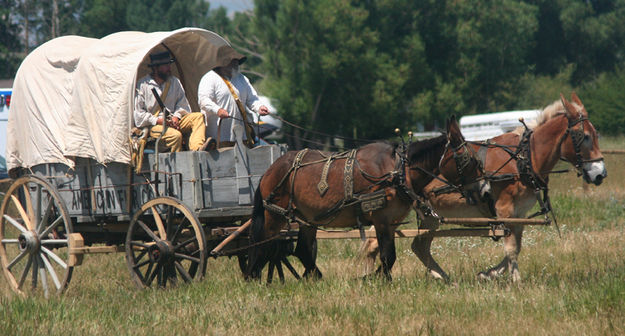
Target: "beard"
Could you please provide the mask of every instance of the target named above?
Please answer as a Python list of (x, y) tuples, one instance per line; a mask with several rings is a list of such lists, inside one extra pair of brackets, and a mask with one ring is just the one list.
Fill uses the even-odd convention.
[(240, 74), (240, 70), (238, 65), (234, 67), (233, 67), (231, 71), (231, 78), (234, 78)]
[(157, 74), (162, 80), (166, 81), (171, 75), (171, 71), (158, 71)]

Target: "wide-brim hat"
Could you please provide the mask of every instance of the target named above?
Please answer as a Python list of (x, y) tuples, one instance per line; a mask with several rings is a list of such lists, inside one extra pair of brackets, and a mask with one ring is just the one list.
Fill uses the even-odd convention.
[(231, 62), (231, 61), (237, 59), (240, 65), (246, 61), (247, 57), (237, 51), (228, 45), (224, 45), (219, 48), (217, 52), (217, 58), (216, 65), (213, 67), (215, 68), (228, 66)]
[(149, 55), (150, 57), (150, 64), (147, 65), (150, 67), (158, 66), (160, 65), (169, 64), (175, 62), (175, 59), (170, 55), (169, 51), (165, 51), (161, 52), (155, 53)]

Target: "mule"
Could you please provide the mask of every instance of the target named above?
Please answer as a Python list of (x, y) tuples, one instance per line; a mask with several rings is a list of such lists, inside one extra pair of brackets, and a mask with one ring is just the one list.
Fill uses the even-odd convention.
[[(281, 229), (288, 228), (291, 222), (300, 223), (298, 243), (294, 253), (305, 267), (304, 277), (319, 277), (323, 276), (315, 264), (316, 248), (316, 231), (319, 226), (335, 228), (359, 227), (373, 225), (376, 229), (382, 263), (378, 272), (391, 280), (391, 270), (396, 258), (394, 240), (394, 229), (408, 214), (419, 193), (439, 173), (453, 184), (463, 179), (479, 177), (478, 161), (468, 148), (456, 121), (453, 117), (447, 121), (446, 134), (435, 138), (411, 143), (403, 151), (399, 146), (381, 142), (369, 144), (352, 151), (343, 153), (329, 153), (307, 150), (289, 152), (274, 162), (263, 176), (255, 195), (250, 236), (251, 245), (246, 278), (260, 278), (262, 269), (272, 257), (272, 245), (270, 241), (278, 236)], [(461, 177), (457, 172), (464, 172)]]
[[(471, 206), (459, 193), (438, 194), (434, 191), (442, 185), (436, 179), (425, 188), (426, 197), (437, 214), (444, 217), (476, 217), (525, 218), (529, 210), (539, 201), (541, 205), (541, 213), (548, 212), (549, 202), (544, 204), (550, 173), (561, 158), (573, 165), (586, 182), (598, 185), (608, 176), (598, 142), (597, 132), (588, 118), (588, 113), (578, 96), (573, 91), (571, 103), (561, 94), (560, 99), (543, 110), (531, 132), (522, 126), (513, 131), (491, 139), (484, 143), (471, 143), (475, 152), (485, 151), (485, 160), (484, 165), (486, 178), (490, 181), (490, 202), (479, 202)], [(524, 229), (523, 225), (509, 225), (510, 235), (504, 238), (504, 258), (498, 265), (477, 274), (480, 279), (491, 279), (510, 271), (513, 283), (521, 280), (518, 262)], [(421, 237), (417, 236), (412, 243), (412, 250), (426, 267), (429, 274), (435, 278), (449, 281), (449, 277), (434, 259), (431, 254), (432, 237)], [(377, 242), (368, 239), (360, 249), (370, 270), (377, 254)], [(437, 229), (440, 223), (434, 218), (426, 218), (422, 224), (423, 228)], [(544, 190), (544, 195), (539, 200), (536, 190)]]

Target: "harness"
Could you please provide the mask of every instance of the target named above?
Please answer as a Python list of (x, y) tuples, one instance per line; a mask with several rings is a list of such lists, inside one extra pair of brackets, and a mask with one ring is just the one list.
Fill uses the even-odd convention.
[[(458, 185), (453, 184), (449, 181), (445, 181), (436, 176), (437, 179), (442, 181), (447, 185), (436, 188), (431, 191), (437, 196), (444, 193), (459, 192), (469, 205), (474, 205), (478, 204), (478, 200), (482, 200), (480, 193), (478, 182), (485, 177), (484, 165), (486, 156), (486, 151), (481, 148), (477, 155), (474, 150), (464, 141), (458, 146), (453, 149), (452, 156), (455, 162), (458, 176), (462, 178)], [(476, 160), (478, 166), (477, 168), (482, 176), (472, 181), (467, 181), (465, 172), (472, 160)], [(456, 153), (462, 148), (464, 149), (461, 154)]]
[[(571, 162), (577, 170), (577, 177), (583, 175), (583, 164), (585, 163), (602, 161), (605, 158), (601, 157), (594, 159), (583, 159), (581, 152), (581, 146), (585, 138), (584, 127), (583, 121), (590, 120), (586, 117), (585, 117), (580, 113), (578, 119), (574, 120), (568, 119), (568, 126), (564, 136), (569, 135), (572, 141), (572, 144), (575, 152), (576, 162)], [(581, 123), (581, 129), (572, 129), (576, 124)], [(569, 161), (563, 158), (561, 160)]]
[[(301, 217), (293, 203), (294, 183), (298, 170), (305, 166), (324, 163), (324, 167), (317, 188), (322, 198), (329, 188), (327, 181), (327, 177), (330, 167), (336, 160), (345, 159), (343, 171), (344, 193), (344, 198), (336, 203), (326, 211), (316, 216), (312, 221), (326, 221), (325, 225), (333, 221), (343, 209), (360, 205), (357, 209), (357, 226), (361, 231), (361, 236), (365, 237), (363, 227), (360, 217), (363, 214), (385, 208), (387, 204), (387, 196), (386, 187), (392, 187), (399, 191), (399, 195), (411, 200), (418, 200), (418, 196), (406, 185), (405, 167), (407, 160), (404, 145), (400, 151), (395, 150), (395, 166), (393, 170), (381, 176), (373, 176), (362, 169), (356, 157), (357, 149), (333, 154), (328, 156), (319, 151), (324, 159), (303, 163), (304, 158), (310, 150), (306, 149), (297, 152), (292, 165), (280, 182), (276, 185), (263, 204), (268, 211), (283, 216), (292, 222), (296, 222), (301, 225), (311, 226), (308, 220)], [(273, 202), (276, 192), (286, 181), (289, 176), (291, 186), (289, 202), (286, 208), (281, 207)], [(357, 167), (359, 173), (372, 183), (367, 190), (376, 189), (371, 192), (355, 193), (353, 188), (354, 176), (354, 167)]]

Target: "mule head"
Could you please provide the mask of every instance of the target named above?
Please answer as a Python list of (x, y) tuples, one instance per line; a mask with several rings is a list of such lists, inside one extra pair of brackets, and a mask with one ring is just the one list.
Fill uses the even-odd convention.
[(464, 195), (464, 188), (475, 183), (479, 184), (478, 188), (482, 197), (490, 191), (490, 185), (486, 180), (482, 178), (484, 174), (483, 167), (474, 150), (466, 141), (460, 130), (458, 123), (454, 115), (446, 120), (446, 129), (447, 145), (439, 163), (439, 171), (448, 181), (460, 189)]
[(582, 175), (585, 181), (596, 185), (600, 185), (607, 174), (602, 154), (599, 147), (597, 134), (596, 130), (588, 118), (588, 113), (578, 96), (573, 91), (572, 96), (572, 102), (570, 102), (560, 93), (561, 101), (565, 110), (568, 123), (567, 130), (565, 136), (571, 140), (563, 139), (561, 146), (561, 154), (564, 159), (574, 165), (578, 172), (578, 175)]

